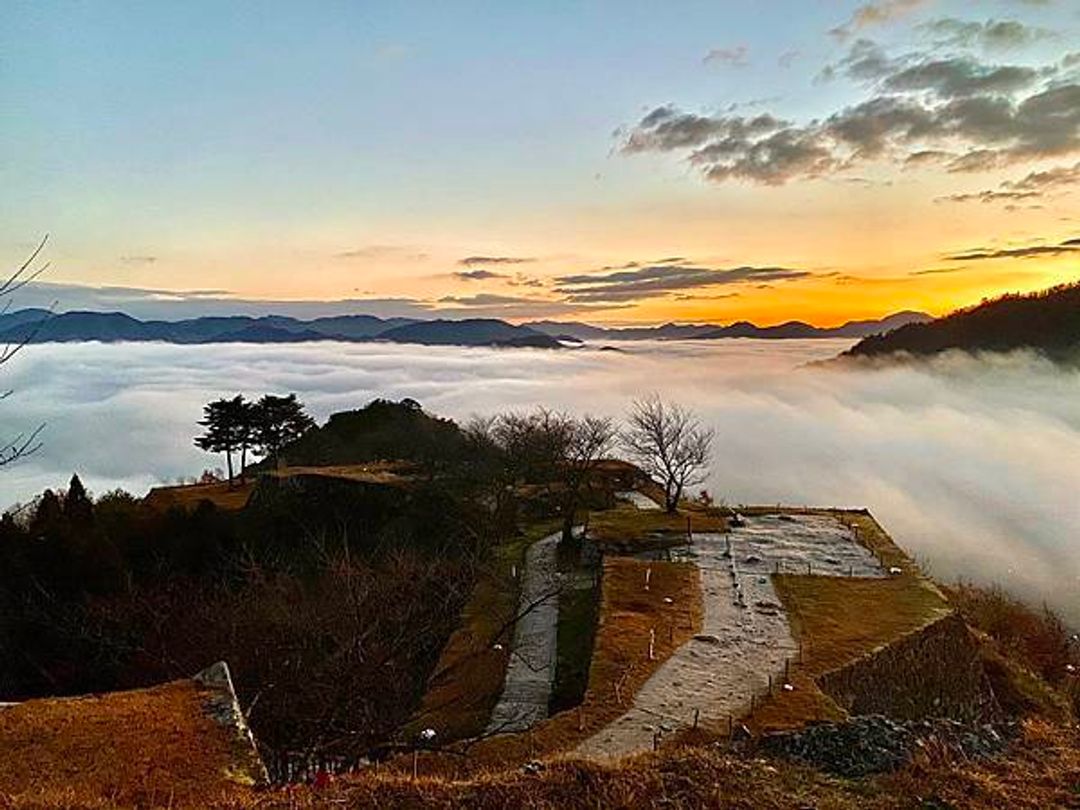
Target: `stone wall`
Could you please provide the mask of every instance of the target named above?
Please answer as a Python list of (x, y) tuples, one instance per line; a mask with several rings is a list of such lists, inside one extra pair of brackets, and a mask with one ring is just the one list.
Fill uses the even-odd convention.
[(954, 612), (841, 668), (818, 677), (818, 686), (839, 705), (853, 715), (880, 714), (899, 719), (910, 720), (932, 717), (943, 717), (966, 721), (991, 721), (1000, 717), (1001, 711), (983, 667), (977, 643), (961, 618)]

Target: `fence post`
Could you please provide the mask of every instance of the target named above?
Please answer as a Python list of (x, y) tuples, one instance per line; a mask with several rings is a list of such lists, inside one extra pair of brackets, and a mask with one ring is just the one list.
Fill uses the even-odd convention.
[(698, 726), (699, 720), (699, 712), (700, 712), (699, 708), (695, 708), (694, 714), (693, 727), (695, 730)]

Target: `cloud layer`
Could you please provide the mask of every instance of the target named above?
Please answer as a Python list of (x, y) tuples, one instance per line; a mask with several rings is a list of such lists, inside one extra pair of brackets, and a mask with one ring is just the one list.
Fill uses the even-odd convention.
[(1074, 597), (1080, 584), (1080, 504), (1074, 488), (1080, 477), (1080, 373), (1066, 373), (1025, 354), (985, 361), (957, 355), (928, 366), (904, 366), (861, 371), (795, 369), (808, 361), (831, 356), (847, 345), (836, 341), (625, 344), (626, 353), (583, 351), (556, 352), (342, 344), (267, 346), (64, 345), (31, 347), (6, 367), (4, 382), (17, 392), (0, 406), (4, 425), (9, 431), (47, 421), (42, 453), (0, 473), (0, 493), (5, 504), (62, 482), (76, 469), (96, 491), (120, 485), (137, 490), (221, 463), (190, 444), (203, 401), (229, 392), (297, 391), (320, 419), (378, 396), (415, 397), (432, 411), (453, 416), (540, 404), (619, 416), (631, 400), (662, 380), (664, 393), (698, 409), (718, 435), (710, 491), (730, 502), (868, 506), (898, 540), (944, 577), (959, 575), (1002, 581), (1036, 602), (1046, 600), (1080, 623), (1080, 607)]

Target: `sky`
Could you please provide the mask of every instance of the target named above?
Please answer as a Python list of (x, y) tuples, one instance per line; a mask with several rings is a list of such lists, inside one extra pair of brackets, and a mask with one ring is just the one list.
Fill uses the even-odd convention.
[(14, 268), (46, 233), (48, 268), (35, 295), (62, 309), (97, 308), (171, 315), (296, 307), (309, 314), (365, 312), (384, 315), (574, 319), (600, 323), (806, 320), (823, 326), (912, 308), (938, 314), (1001, 292), (1042, 288), (1080, 276), (1080, 6), (1070, 0), (831, 0), (672, 2), (201, 2), (171, 3), (7, 1), (0, 33), (0, 258)]

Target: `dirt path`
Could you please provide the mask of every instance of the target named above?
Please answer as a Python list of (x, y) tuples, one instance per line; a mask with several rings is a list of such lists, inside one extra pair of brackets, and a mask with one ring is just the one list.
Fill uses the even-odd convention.
[(770, 674), (778, 685), (782, 680), (785, 659), (796, 656), (797, 646), (769, 575), (779, 566), (781, 570), (805, 572), (808, 563), (812, 573), (827, 575), (882, 576), (881, 568), (871, 554), (856, 543), (849, 530), (829, 516), (756, 516), (729, 534), (698, 534), (684, 557), (699, 566), (704, 607), (703, 630), (677, 650), (649, 679), (635, 697), (631, 709), (578, 746), (574, 753), (593, 758), (613, 758), (651, 749), (656, 732), (666, 733), (692, 724), (697, 709), (701, 723), (723, 728), (731, 717), (738, 719), (749, 710), (751, 694), (761, 694), (767, 687)]
[(493, 710), (485, 734), (525, 731), (548, 716), (549, 701), (555, 674), (557, 647), (559, 574), (557, 568), (557, 549), (561, 533), (555, 533), (533, 543), (527, 550), (522, 578), (522, 587), (518, 606), (519, 618), (514, 631), (511, 654), (505, 677), (502, 694)]

